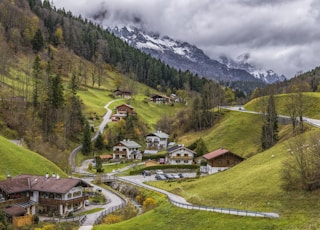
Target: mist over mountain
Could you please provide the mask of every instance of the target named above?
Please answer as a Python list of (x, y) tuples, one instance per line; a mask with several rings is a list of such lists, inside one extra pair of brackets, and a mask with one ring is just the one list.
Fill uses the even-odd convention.
[(170, 66), (184, 71), (188, 70), (193, 73), (206, 78), (218, 81), (227, 82), (234, 82), (238, 81), (249, 82), (266, 83), (268, 84), (285, 80), (283, 75), (280, 76), (271, 70), (266, 70), (255, 68), (256, 67), (248, 62), (248, 54), (241, 59), (237, 60), (233, 60), (225, 56), (221, 57), (220, 60), (214, 60), (210, 58), (199, 48), (186, 42), (175, 40), (167, 36), (161, 36), (157, 33), (147, 32), (136, 27), (130, 26), (116, 27), (108, 27), (109, 31), (113, 33), (120, 38), (132, 46), (139, 49), (155, 58), (159, 59)]

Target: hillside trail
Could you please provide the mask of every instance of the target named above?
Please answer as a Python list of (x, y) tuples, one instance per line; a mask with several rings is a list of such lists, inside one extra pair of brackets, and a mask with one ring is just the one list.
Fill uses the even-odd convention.
[[(92, 143), (98, 136), (98, 135), (103, 133), (104, 129), (108, 123), (112, 121), (111, 119), (112, 111), (109, 107), (113, 102), (120, 100), (123, 100), (121, 99), (116, 99), (108, 102), (104, 107), (107, 111), (103, 117), (103, 119), (100, 125), (99, 124), (98, 130), (95, 134), (91, 139)], [(69, 159), (69, 163), (72, 172), (78, 172), (80, 169), (76, 167), (76, 162), (75, 157), (76, 159), (76, 154), (82, 149), (82, 145), (81, 145), (77, 147), (70, 153)]]

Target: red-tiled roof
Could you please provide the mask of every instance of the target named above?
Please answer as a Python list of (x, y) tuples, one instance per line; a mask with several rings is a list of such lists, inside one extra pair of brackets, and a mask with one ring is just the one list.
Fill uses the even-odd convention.
[(228, 152), (230, 152), (230, 151), (226, 149), (221, 148), (219, 149), (214, 151), (207, 154), (203, 155), (203, 159), (204, 158), (208, 160), (213, 159), (219, 156), (223, 155)]

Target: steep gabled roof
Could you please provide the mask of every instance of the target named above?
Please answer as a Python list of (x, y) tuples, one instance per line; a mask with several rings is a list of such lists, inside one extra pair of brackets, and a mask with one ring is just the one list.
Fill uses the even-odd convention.
[(50, 177), (43, 176), (27, 175), (24, 174), (5, 181), (0, 181), (0, 189), (4, 191), (8, 194), (16, 193), (26, 191), (37, 191), (57, 193), (62, 194), (66, 193), (74, 187), (80, 186), (87, 187), (91, 186), (79, 179), (70, 178)]
[(169, 135), (159, 130), (158, 131), (151, 133), (145, 136), (156, 136), (160, 138), (169, 138)]
[(134, 141), (130, 140), (126, 140), (126, 139), (122, 141), (121, 141), (114, 146), (116, 146), (120, 144), (127, 147), (128, 148), (139, 148), (142, 146), (140, 145)]
[(134, 109), (134, 107), (127, 104), (122, 104), (118, 106), (116, 106), (116, 109), (122, 106), (128, 107), (129, 108)]
[(168, 148), (167, 151), (169, 154), (179, 150), (182, 149), (183, 149), (191, 153), (196, 154), (195, 152), (187, 148), (183, 145), (178, 144), (178, 145), (173, 146)]
[(206, 154), (202, 156), (206, 159), (209, 160), (213, 159), (219, 156), (221, 156), (229, 152), (230, 153), (240, 158), (244, 159), (244, 158), (226, 149), (222, 148), (219, 149), (214, 151)]

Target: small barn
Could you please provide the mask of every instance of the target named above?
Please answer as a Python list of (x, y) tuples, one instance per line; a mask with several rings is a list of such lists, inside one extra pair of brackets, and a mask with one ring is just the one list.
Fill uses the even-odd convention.
[(207, 154), (203, 155), (203, 157), (207, 162), (207, 173), (211, 174), (214, 173), (225, 170), (234, 166), (244, 160), (244, 158), (234, 153), (229, 150), (222, 148), (221, 148)]

